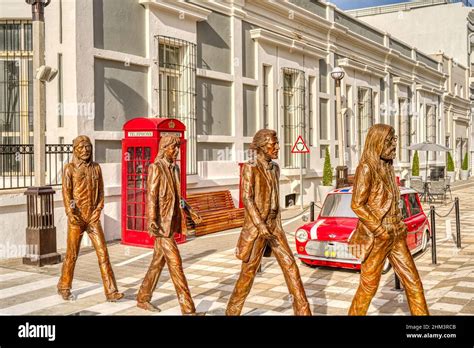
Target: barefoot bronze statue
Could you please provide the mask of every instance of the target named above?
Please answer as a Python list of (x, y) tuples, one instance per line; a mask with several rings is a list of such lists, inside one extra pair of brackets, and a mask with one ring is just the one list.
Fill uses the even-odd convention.
[[(162, 270), (166, 262), (177, 294), (182, 313), (189, 315), (196, 314), (195, 306), (183, 271), (182, 262), (178, 248), (174, 238), (174, 233), (183, 233), (186, 228), (186, 221), (183, 210), (187, 206), (181, 197), (180, 178), (180, 172), (176, 162), (179, 153), (180, 141), (179, 136), (163, 136), (160, 141), (158, 155), (148, 169), (146, 204), (146, 213), (148, 224), (148, 230), (151, 235), (156, 237), (155, 241), (153, 258), (137, 295), (137, 306), (142, 309), (152, 311), (161, 311), (151, 303), (152, 294), (155, 289)], [(195, 223), (200, 223), (200, 217), (193, 212), (189, 211)]]
[(102, 173), (99, 164), (92, 161), (92, 145), (90, 140), (87, 136), (81, 135), (73, 140), (73, 160), (65, 166), (62, 181), (62, 188), (63, 200), (68, 220), (67, 241), (67, 249), (60, 279), (57, 286), (59, 294), (66, 300), (72, 299), (71, 289), (76, 261), (79, 253), (80, 245), (84, 232), (88, 233), (97, 254), (106, 297), (108, 301), (113, 302), (123, 297), (122, 293), (118, 292), (116, 282), (109, 258), (106, 242), (100, 220), (101, 212), (104, 206), (104, 187)]
[(279, 142), (275, 131), (267, 129), (262, 129), (255, 134), (250, 149), (256, 153), (256, 158), (244, 165), (242, 172), (242, 197), (245, 207), (245, 214), (244, 223), (236, 250), (236, 255), (242, 262), (241, 272), (227, 306), (226, 315), (240, 315), (245, 300), (250, 291), (258, 268), (260, 264), (266, 248), (270, 248), (281, 267), (290, 293), (295, 315), (311, 315), (310, 309), (300, 276), (299, 270), (287, 241), (281, 222), (281, 218), (279, 202), (279, 178), (280, 172), (278, 164), (271, 160), (278, 158)]
[(376, 124), (369, 129), (363, 153), (355, 174), (351, 207), (359, 219), (356, 230), (349, 241), (349, 247), (352, 253), (362, 261), (359, 287), (354, 297), (348, 315), (365, 315), (378, 288), (384, 263), (387, 258), (404, 287), (410, 310), (412, 315), (429, 315), (421, 280), (412, 257), (406, 243), (407, 228), (403, 221), (399, 206), (400, 198), (400, 192), (396, 182), (393, 165), (397, 144), (397, 138), (393, 127), (383, 124)]

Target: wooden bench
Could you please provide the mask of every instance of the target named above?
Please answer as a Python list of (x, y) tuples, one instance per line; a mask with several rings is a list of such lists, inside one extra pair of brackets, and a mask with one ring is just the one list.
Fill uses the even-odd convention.
[(187, 221), (189, 229), (195, 229), (195, 235), (199, 236), (242, 226), (244, 219), (244, 209), (234, 207), (234, 205), (230, 191), (220, 191), (192, 194), (188, 195), (186, 200), (193, 210), (201, 216), (203, 221), (196, 226), (189, 217)]

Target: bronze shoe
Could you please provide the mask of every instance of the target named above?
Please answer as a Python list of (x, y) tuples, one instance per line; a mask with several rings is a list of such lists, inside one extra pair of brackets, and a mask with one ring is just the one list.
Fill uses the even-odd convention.
[(206, 314), (206, 312), (195, 312), (191, 313), (183, 313), (183, 316), (205, 316)]
[(107, 296), (107, 301), (110, 302), (115, 302), (119, 300), (124, 297), (124, 294), (119, 292), (115, 292)]
[(145, 310), (153, 312), (161, 312), (161, 309), (149, 302), (137, 302), (137, 307), (142, 309)]
[(74, 299), (74, 297), (69, 289), (65, 289), (61, 290), (58, 289), (58, 293), (65, 301), (69, 301)]

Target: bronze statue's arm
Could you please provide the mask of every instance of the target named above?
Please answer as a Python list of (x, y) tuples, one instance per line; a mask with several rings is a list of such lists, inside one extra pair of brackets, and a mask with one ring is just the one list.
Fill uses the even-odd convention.
[(97, 194), (97, 204), (92, 215), (90, 219), (91, 222), (94, 222), (99, 221), (101, 213), (104, 207), (104, 186), (103, 177), (100, 165), (99, 164), (95, 164), (95, 169), (97, 172), (98, 180), (97, 185), (98, 183)]
[(243, 189), (242, 197), (244, 205), (246, 209), (246, 213), (249, 214), (254, 225), (258, 227), (264, 223), (255, 205), (254, 184), (254, 178), (252, 174), (252, 166), (249, 164), (245, 164), (242, 171), (242, 191)]
[(63, 201), (67, 217), (74, 213), (75, 209), (74, 209), (76, 204), (73, 198), (73, 192), (72, 175), (71, 168), (69, 164), (67, 164), (64, 169), (62, 180), (62, 191)]
[(368, 200), (372, 183), (372, 174), (367, 164), (362, 164), (357, 167), (355, 177), (355, 181), (353, 186), (353, 190), (351, 207), (354, 212), (362, 223), (375, 235), (381, 234), (383, 228), (380, 221), (378, 219), (367, 205)]
[(100, 165), (97, 164), (98, 178), (98, 203), (96, 209), (102, 211), (104, 207), (104, 184), (103, 177)]
[(156, 235), (160, 235), (159, 228), (159, 219), (160, 221), (159, 212), (159, 189), (160, 175), (159, 170), (156, 164), (151, 164), (148, 168), (147, 186), (146, 203), (146, 215), (148, 223), (148, 230), (150, 234)]

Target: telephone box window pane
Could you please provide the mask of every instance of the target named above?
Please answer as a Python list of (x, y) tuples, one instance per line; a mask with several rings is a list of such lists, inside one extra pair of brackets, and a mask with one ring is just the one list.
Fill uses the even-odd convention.
[(135, 200), (135, 193), (133, 189), (129, 189), (127, 193), (127, 202), (134, 202)]
[(151, 148), (149, 147), (145, 147), (145, 160), (150, 161), (151, 157)]
[(127, 229), (132, 230), (134, 229), (133, 224), (134, 219), (129, 217), (127, 219)]
[(142, 148), (138, 147), (140, 148), (136, 148), (136, 156), (135, 160), (141, 160), (142, 158)]
[(134, 214), (134, 204), (132, 203), (128, 203), (127, 206), (127, 216), (133, 216)]
[(136, 224), (136, 228), (135, 229), (139, 231), (142, 231), (143, 229), (143, 219), (135, 219)]

